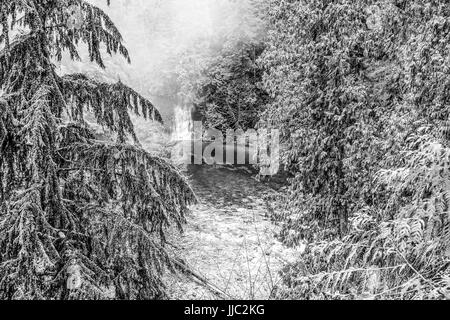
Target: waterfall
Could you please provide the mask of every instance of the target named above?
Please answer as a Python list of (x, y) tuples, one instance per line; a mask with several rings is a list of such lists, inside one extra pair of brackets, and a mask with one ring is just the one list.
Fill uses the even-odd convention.
[(171, 140), (174, 142), (188, 141), (192, 141), (193, 124), (192, 113), (192, 107), (184, 105), (177, 105), (174, 111), (174, 122), (172, 136)]
[(175, 163), (184, 164), (188, 163), (190, 159), (191, 155), (190, 151), (193, 137), (194, 122), (192, 116), (192, 112), (193, 108), (189, 105), (182, 105), (180, 104), (175, 107), (174, 114), (174, 120), (172, 133), (171, 137), (171, 141), (173, 146), (172, 153), (172, 159)]

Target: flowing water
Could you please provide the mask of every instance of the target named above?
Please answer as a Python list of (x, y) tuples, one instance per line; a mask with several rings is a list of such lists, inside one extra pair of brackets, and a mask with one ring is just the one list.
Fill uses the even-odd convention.
[[(171, 237), (170, 241), (177, 253), (197, 275), (199, 275), (217, 290), (213, 290), (192, 280), (192, 278), (183, 275), (175, 276), (168, 276), (168, 294), (174, 299), (214, 299), (218, 298), (251, 299), (268, 299), (279, 280), (278, 273), (284, 262), (291, 261), (296, 253), (284, 247), (275, 237), (277, 226), (270, 222), (268, 202), (264, 198), (275, 191), (269, 185), (257, 181), (253, 175), (243, 168), (199, 165), (186, 167), (186, 173), (199, 200), (198, 204), (192, 207), (192, 212), (187, 218), (188, 222), (183, 235)], [(189, 108), (177, 108), (175, 119), (185, 123), (175, 123), (174, 140), (190, 136), (191, 118)], [(216, 293), (221, 291), (222, 295)]]
[(188, 105), (176, 105), (174, 112), (174, 120), (172, 136), (171, 138), (173, 142), (179, 141), (183, 141), (190, 140), (193, 127), (192, 111), (192, 107)]

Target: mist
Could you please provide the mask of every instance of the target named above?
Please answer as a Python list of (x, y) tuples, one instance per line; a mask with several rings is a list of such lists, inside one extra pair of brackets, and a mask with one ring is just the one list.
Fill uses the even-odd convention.
[[(104, 10), (116, 25), (121, 33), (131, 58), (130, 65), (121, 55), (103, 55), (106, 68), (102, 69), (93, 63), (89, 63), (89, 59), (85, 45), (80, 47), (81, 61), (73, 61), (66, 55), (61, 62), (59, 70), (60, 74), (83, 73), (104, 82), (116, 82), (120, 80), (150, 100), (157, 108), (163, 117), (165, 124), (150, 123), (138, 117), (132, 117), (139, 139), (147, 150), (159, 153), (164, 152), (177, 128), (186, 128), (189, 124), (179, 124), (179, 119), (187, 119), (188, 115), (183, 114), (187, 110), (181, 110), (177, 101), (178, 69), (183, 64), (182, 59), (188, 60), (191, 65), (201, 64), (205, 57), (216, 58), (225, 39), (252, 39), (261, 35), (260, 23), (252, 19), (251, 0), (238, 1), (228, 0), (112, 0), (108, 7), (106, 0), (88, 0), (93, 4)], [(202, 75), (196, 74), (189, 77), (198, 77)]]
[[(83, 72), (100, 74), (103, 81), (115, 81), (120, 80), (131, 86), (142, 94), (151, 98), (158, 99), (157, 87), (167, 80), (167, 74), (174, 73), (181, 54), (195, 47), (200, 41), (213, 43), (224, 37), (256, 37), (258, 32), (256, 27), (247, 22), (248, 18), (250, 1), (216, 0), (112, 0), (110, 6), (106, 5), (106, 0), (90, 0), (89, 2), (103, 9), (111, 18), (123, 35), (124, 42), (129, 51), (131, 59), (130, 65), (121, 56), (105, 57), (106, 70), (102, 70), (94, 65), (88, 63), (87, 54), (82, 54), (82, 62), (72, 62), (65, 56), (61, 67), (63, 73)], [(170, 114), (166, 106), (162, 106), (161, 112), (166, 115)]]

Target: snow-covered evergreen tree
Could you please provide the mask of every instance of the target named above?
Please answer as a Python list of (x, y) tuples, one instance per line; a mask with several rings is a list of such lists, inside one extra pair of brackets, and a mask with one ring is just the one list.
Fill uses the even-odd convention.
[[(108, 54), (118, 53), (129, 59), (120, 34), (108, 16), (101, 10), (82, 0), (0, 0), (0, 48), (0, 115), (0, 299), (89, 299), (96, 298), (135, 299), (154, 299), (164, 296), (164, 286), (160, 276), (166, 267), (171, 268), (171, 259), (165, 248), (164, 230), (173, 222), (181, 228), (188, 204), (194, 201), (194, 195), (186, 182), (172, 166), (162, 159), (151, 156), (139, 146), (128, 111), (144, 116), (162, 122), (160, 114), (150, 102), (122, 83), (104, 84), (80, 74), (60, 77), (56, 74), (53, 59), (60, 60), (65, 50), (74, 59), (78, 58), (77, 45), (86, 43), (92, 61), (104, 67), (101, 51), (105, 49)], [(102, 138), (95, 135), (85, 118), (89, 111), (97, 123), (113, 133), (112, 138)], [(82, 22), (68, 24), (73, 15), (72, 8), (78, 10)], [(11, 36), (19, 28), (24, 31)]]

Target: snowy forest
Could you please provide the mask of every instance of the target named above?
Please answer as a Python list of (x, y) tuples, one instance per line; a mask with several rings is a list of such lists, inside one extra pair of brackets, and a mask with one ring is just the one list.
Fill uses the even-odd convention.
[[(450, 1), (437, 0), (0, 0), (0, 300), (444, 300), (450, 297)], [(205, 152), (213, 140), (215, 158), (223, 154), (239, 157), (238, 139), (218, 144), (218, 134), (258, 132), (258, 145), (263, 131), (279, 132), (279, 145), (268, 153), (279, 163), (278, 171), (266, 175), (267, 163), (250, 160), (254, 146), (258, 160), (262, 157), (249, 136), (242, 144), (244, 163), (202, 161), (188, 164), (180, 158), (180, 145)], [(193, 127), (200, 122), (205, 131), (198, 144)]]

